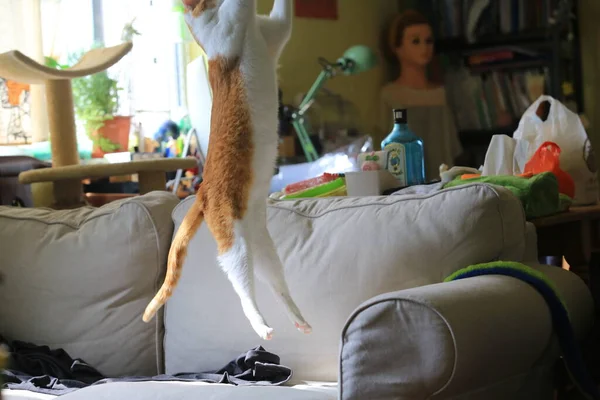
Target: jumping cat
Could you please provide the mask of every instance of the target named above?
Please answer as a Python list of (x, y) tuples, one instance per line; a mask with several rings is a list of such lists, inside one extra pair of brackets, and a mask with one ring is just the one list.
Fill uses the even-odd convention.
[(204, 219), (218, 246), (218, 261), (240, 299), (243, 310), (256, 333), (263, 339), (271, 340), (273, 330), (267, 323), (256, 305), (254, 283), (254, 273), (269, 285), (275, 295), (283, 304), (287, 314), (298, 330), (309, 334), (312, 330), (291, 297), (285, 280), (283, 267), (267, 228), (266, 203), (277, 154), (278, 138), (278, 100), (276, 65), (280, 55), (291, 34), (292, 16), (292, 0), (275, 0), (270, 16), (256, 15), (256, 0), (183, 0), (186, 7), (185, 20), (198, 44), (202, 47), (209, 59), (208, 75), (213, 94), (210, 134), (210, 146), (200, 188), (173, 241), (168, 258), (168, 268), (164, 284), (146, 309), (143, 319), (147, 323), (171, 295), (178, 281), (190, 241)]

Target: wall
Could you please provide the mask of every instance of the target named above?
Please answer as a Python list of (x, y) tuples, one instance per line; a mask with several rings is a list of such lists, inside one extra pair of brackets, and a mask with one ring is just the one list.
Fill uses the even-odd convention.
[[(280, 60), (279, 78), (284, 97), (284, 102), (291, 102), (298, 93), (306, 93), (320, 72), (320, 67), (317, 61), (317, 57), (323, 57), (330, 61), (334, 61), (342, 55), (347, 48), (357, 44), (367, 45), (379, 52), (379, 42), (382, 29), (396, 11), (396, 2), (391, 0), (339, 0), (339, 19), (335, 21), (298, 18), (294, 19), (293, 34)], [(365, 132), (374, 136), (376, 144), (382, 139), (383, 133), (374, 133), (379, 119), (379, 90), (385, 79), (385, 69), (381, 66), (360, 75), (350, 77), (340, 76), (329, 81), (326, 86), (355, 105), (360, 114), (361, 127)], [(273, 0), (258, 0), (258, 12), (264, 14), (268, 14)], [(190, 50), (191, 58), (197, 57), (199, 53), (197, 45), (193, 44)]]

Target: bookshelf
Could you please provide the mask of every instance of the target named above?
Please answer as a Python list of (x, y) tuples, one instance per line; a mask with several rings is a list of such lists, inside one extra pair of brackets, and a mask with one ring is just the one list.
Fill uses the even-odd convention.
[[(482, 164), (491, 138), (495, 134), (506, 134), (512, 136), (523, 113), (540, 94), (548, 94), (560, 100), (575, 112), (582, 113), (584, 109), (579, 29), (577, 18), (579, 0), (492, 0), (489, 6), (475, 19), (472, 10), (476, 0), (400, 0), (400, 10), (412, 8), (426, 15), (431, 22), (436, 36), (435, 49), (443, 71), (443, 80), (448, 93), (448, 103), (454, 112), (460, 139), (466, 153), (460, 159), (462, 165), (478, 167)], [(475, 26), (470, 33), (467, 26)]]
[(547, 47), (552, 38), (552, 31), (548, 29), (532, 29), (514, 33), (504, 33), (488, 34), (478, 37), (476, 42), (468, 42), (464, 36), (454, 37), (443, 37), (437, 40), (435, 46), (437, 51), (443, 53), (454, 51), (467, 52), (477, 52), (477, 51), (519, 46), (532, 46)]

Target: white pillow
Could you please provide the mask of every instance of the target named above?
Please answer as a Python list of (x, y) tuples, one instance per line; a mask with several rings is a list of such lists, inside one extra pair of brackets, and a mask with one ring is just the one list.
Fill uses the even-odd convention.
[(173, 229), (170, 213), (179, 200), (168, 192), (155, 192), (146, 195), (110, 203), (100, 208), (85, 207), (73, 210), (56, 211), (47, 209), (0, 207), (0, 273), (5, 277), (0, 292), (0, 334), (11, 340), (17, 340), (64, 349), (74, 358), (81, 358), (108, 376), (141, 375), (154, 375), (162, 372), (162, 342), (163, 328), (161, 315), (147, 325), (140, 319), (144, 309), (154, 295), (162, 280)]

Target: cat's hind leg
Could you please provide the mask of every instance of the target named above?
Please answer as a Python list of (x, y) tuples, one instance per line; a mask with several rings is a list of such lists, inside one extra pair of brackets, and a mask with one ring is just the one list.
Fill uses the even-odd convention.
[(312, 333), (312, 328), (306, 320), (292, 298), (285, 278), (283, 265), (276, 251), (275, 245), (270, 235), (266, 226), (266, 219), (258, 218), (252, 228), (251, 246), (255, 262), (254, 264), (258, 277), (269, 286), (275, 295), (281, 302), (284, 305), (287, 316), (298, 330), (306, 334)]
[(214, 224), (210, 224), (207, 218), (207, 224), (213, 233), (219, 248), (218, 262), (228, 278), (240, 300), (245, 315), (256, 333), (264, 340), (270, 340), (272, 337), (273, 330), (267, 323), (258, 308), (255, 297), (253, 258), (251, 252), (251, 246), (248, 245), (246, 231), (240, 221), (234, 221), (232, 229), (233, 232), (228, 235), (223, 235), (219, 230), (223, 228), (222, 223), (215, 228)]

